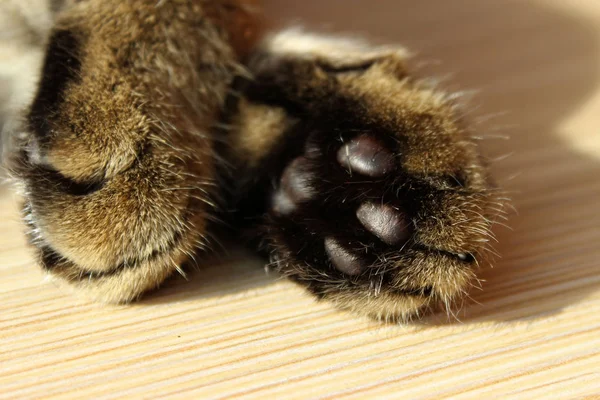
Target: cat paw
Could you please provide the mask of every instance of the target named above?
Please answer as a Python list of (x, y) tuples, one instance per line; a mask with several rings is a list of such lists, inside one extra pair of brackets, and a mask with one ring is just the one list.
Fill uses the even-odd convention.
[[(220, 62), (234, 64), (227, 44), (217, 36), (207, 44), (195, 32), (204, 15), (190, 12), (191, 4), (168, 4), (159, 9), (153, 7), (141, 8), (108, 2), (85, 2), (62, 13), (50, 36), (36, 96), (24, 116), (22, 128), (13, 133), (9, 166), (14, 182), (23, 197), (23, 216), (40, 264), (52, 279), (96, 301), (112, 303), (129, 302), (157, 286), (173, 273), (182, 271), (182, 265), (207, 244), (206, 218), (213, 213), (215, 188), (212, 140), (207, 133), (217, 116), (233, 72)], [(145, 21), (173, 28), (167, 36), (163, 29), (142, 29)], [(114, 21), (130, 21), (126, 29), (119, 24), (99, 24), (103, 18)], [(185, 21), (172, 21), (169, 12), (189, 15)], [(215, 69), (199, 69), (196, 65), (204, 65), (208, 53)], [(210, 82), (202, 89), (197, 82)], [(175, 79), (174, 66), (180, 69)], [(185, 52), (173, 50), (190, 48)]]
[[(271, 42), (270, 52), (255, 64), (257, 78), (247, 91), (250, 101), (287, 114), (287, 123), (275, 122), (261, 134), (266, 135), (280, 127), (279, 152), (283, 159), (263, 161), (263, 173), (269, 175), (264, 235), (275, 269), (303, 286), (320, 299), (329, 301), (341, 308), (382, 320), (406, 320), (440, 304), (450, 307), (476, 282), (475, 272), (479, 262), (484, 260), (492, 237), (491, 226), (501, 213), (502, 202), (488, 175), (487, 168), (459, 114), (452, 97), (411, 77), (407, 71), (405, 52), (391, 49), (365, 49), (359, 45), (327, 38), (310, 41), (313, 51), (287, 37), (283, 48), (279, 39)], [(302, 55), (292, 50), (303, 48)]]
[(372, 132), (360, 132), (327, 137), (316, 134), (308, 138), (306, 150), (285, 167), (270, 200), (268, 235), (274, 246), (273, 259), (277, 269), (295, 281), (304, 285), (313, 293), (342, 307), (380, 319), (405, 319), (437, 300), (448, 303), (461, 294), (474, 281), (474, 267), (480, 252), (479, 245), (490, 238), (485, 223), (474, 219), (476, 195), (461, 193), (457, 183), (453, 186), (445, 182), (439, 186), (416, 179), (402, 170), (402, 146)]

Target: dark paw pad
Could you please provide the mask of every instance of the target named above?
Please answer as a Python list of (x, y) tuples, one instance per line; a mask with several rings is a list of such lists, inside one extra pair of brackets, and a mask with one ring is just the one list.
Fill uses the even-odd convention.
[(337, 153), (337, 161), (351, 173), (355, 172), (366, 176), (375, 177), (381, 177), (392, 171), (396, 168), (396, 164), (393, 153), (380, 142), (372, 136), (364, 134), (343, 145)]
[(312, 176), (309, 170), (309, 164), (306, 157), (298, 157), (287, 166), (282, 174), (278, 190), (273, 194), (272, 205), (274, 212), (281, 215), (290, 213), (294, 211), (299, 203), (309, 200), (315, 192), (311, 185), (311, 180)]
[(410, 237), (411, 233), (411, 223), (407, 214), (395, 207), (388, 204), (378, 204), (371, 202), (365, 202), (357, 210), (356, 215), (358, 219), (366, 229), (385, 243), (391, 246), (397, 246), (406, 243)]
[[(472, 194), (436, 185), (434, 180), (412, 176), (403, 169), (401, 145), (396, 140), (365, 132), (344, 138), (344, 134), (336, 136), (317, 132), (309, 136), (304, 151), (284, 167), (272, 196), (271, 207), (272, 228), (271, 237), (277, 249), (273, 256), (278, 269), (320, 297), (329, 299), (340, 306), (379, 318), (405, 318), (436, 299), (446, 303), (472, 279), (471, 266), (475, 261), (467, 241), (452, 245), (442, 237), (470, 218), (459, 206), (471, 200)], [(440, 237), (433, 247), (430, 238)], [(462, 233), (457, 230), (452, 236), (459, 238)]]
[(326, 253), (334, 267), (343, 273), (350, 275), (357, 275), (364, 272), (366, 265), (361, 259), (343, 246), (339, 241), (332, 237), (326, 237), (324, 243)]

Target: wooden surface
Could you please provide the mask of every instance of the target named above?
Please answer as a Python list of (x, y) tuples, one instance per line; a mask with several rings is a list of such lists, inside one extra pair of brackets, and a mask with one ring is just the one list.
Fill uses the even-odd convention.
[(537, 399), (594, 397), (600, 395), (600, 6), (598, 0), (434, 1), (364, 0), (269, 1), (267, 12), (283, 21), (303, 21), (322, 30), (356, 32), (384, 42), (401, 42), (418, 52), (418, 60), (434, 60), (423, 67), (440, 75), (451, 73), (449, 86), (476, 90), (472, 119), (478, 121), (488, 155), (497, 159), (494, 167), (499, 181), (510, 190), (518, 213), (511, 216), (513, 231), (498, 229), (500, 259), (494, 269), (482, 270), (483, 290), (475, 292), (454, 321), (438, 315), (411, 326), (382, 327), (318, 304), (293, 285), (265, 273), (259, 261), (243, 259), (207, 268), (187, 281), (176, 280), (142, 302), (128, 307), (103, 307), (75, 298), (44, 281), (25, 248), (13, 197), (4, 189), (0, 202), (0, 398), (298, 398), (502, 398)]

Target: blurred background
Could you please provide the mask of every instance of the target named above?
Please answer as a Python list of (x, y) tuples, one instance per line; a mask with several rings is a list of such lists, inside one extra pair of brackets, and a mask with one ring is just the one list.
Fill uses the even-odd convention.
[[(33, 94), (40, 64), (43, 56), (43, 44), (51, 26), (51, 10), (60, 0), (0, 0), (0, 157), (1, 161), (7, 133), (18, 113), (30, 100)], [(3, 172), (0, 168), (0, 178)]]

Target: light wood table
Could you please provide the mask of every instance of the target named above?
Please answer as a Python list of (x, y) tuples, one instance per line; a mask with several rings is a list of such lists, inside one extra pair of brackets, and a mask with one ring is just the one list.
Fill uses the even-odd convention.
[(497, 159), (494, 166), (499, 181), (511, 192), (518, 212), (509, 219), (513, 230), (499, 229), (497, 250), (503, 255), (494, 268), (482, 271), (483, 291), (474, 291), (455, 321), (437, 315), (415, 325), (386, 327), (362, 320), (314, 302), (296, 286), (264, 272), (259, 261), (244, 259), (214, 265), (184, 281), (172, 280), (159, 292), (129, 307), (109, 307), (86, 303), (45, 282), (27, 252), (13, 197), (5, 189), (0, 197), (0, 398), (293, 398), (498, 398), (538, 399), (594, 397), (600, 395), (600, 2), (596, 0), (490, 0), (432, 1), (368, 0), (268, 1), (267, 12), (283, 21), (302, 21), (321, 30), (356, 32), (384, 42), (400, 42), (418, 52), (417, 60), (433, 61), (422, 68), (440, 75), (450, 72), (449, 87), (476, 89), (472, 119), (478, 123), (488, 155)]

